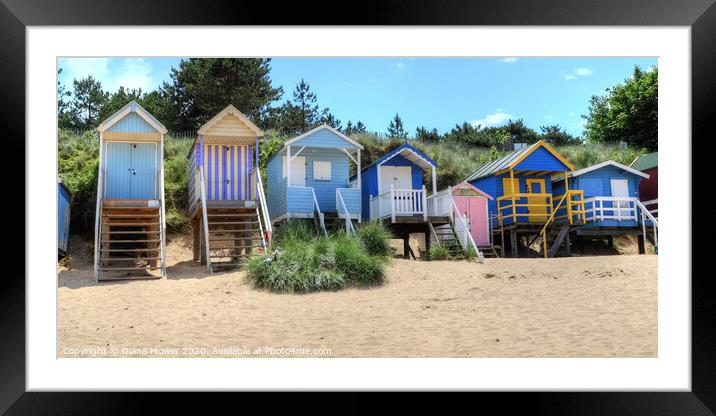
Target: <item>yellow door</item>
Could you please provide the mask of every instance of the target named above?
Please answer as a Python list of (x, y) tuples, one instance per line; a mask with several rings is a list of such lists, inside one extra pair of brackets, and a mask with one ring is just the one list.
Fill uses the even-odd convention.
[[(528, 211), (531, 215), (529, 217), (529, 222), (545, 223), (547, 219), (547, 198), (542, 196), (536, 197), (528, 197), (528, 205), (529, 203)], [(545, 194), (545, 179), (527, 179), (526, 182), (527, 188), (527, 192), (531, 194)]]

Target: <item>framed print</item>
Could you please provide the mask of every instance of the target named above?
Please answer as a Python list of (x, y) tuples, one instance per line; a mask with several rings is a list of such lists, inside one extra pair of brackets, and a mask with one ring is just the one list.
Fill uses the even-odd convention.
[[(13, 250), (2, 292), (3, 330), (1, 409), (14, 413), (88, 413), (158, 409), (129, 397), (131, 391), (476, 391), (509, 411), (518, 411), (520, 399), (505, 401), (504, 391), (523, 395), (531, 410), (549, 413), (711, 414), (716, 407), (713, 320), (708, 274), (693, 266), (707, 259), (709, 208), (705, 168), (714, 146), (705, 130), (713, 112), (716, 10), (711, 1), (606, 3), (508, 2), (498, 5), (420, 3), (409, 8), (392, 1), (341, 18), (337, 27), (291, 6), (268, 11), (255, 4), (228, 4), (198, 13), (195, 4), (2, 1), (0, 22), (6, 146), (8, 165), (9, 194), (3, 212), (14, 226), (24, 212), (25, 226), (7, 247), (25, 243), (24, 263)], [(357, 411), (368, 408), (361, 396), (345, 393), (332, 408)], [(420, 398), (409, 401), (419, 409), (431, 405)]]

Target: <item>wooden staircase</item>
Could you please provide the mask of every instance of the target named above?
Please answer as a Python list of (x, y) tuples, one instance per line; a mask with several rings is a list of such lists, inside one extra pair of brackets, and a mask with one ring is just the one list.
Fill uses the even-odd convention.
[[(212, 270), (228, 268), (239, 266), (245, 259), (253, 255), (262, 245), (262, 229), (260, 225), (259, 212), (258, 207), (226, 207), (216, 208), (208, 207), (207, 212), (208, 238), (208, 253)], [(201, 263), (206, 264), (207, 251), (205, 246), (206, 238), (202, 235), (200, 240), (201, 248)], [(200, 226), (202, 234), (205, 228)]]
[[(161, 214), (160, 207), (136, 206), (111, 206), (104, 201), (101, 210), (101, 228), (99, 236), (99, 247), (97, 263), (97, 280), (148, 279), (161, 278), (163, 274), (162, 260), (161, 227)], [(154, 272), (162, 269), (161, 273)]]
[(434, 227), (432, 223), (428, 219), (428, 224), (432, 231), (432, 235), (437, 239), (438, 244), (445, 246), (450, 254), (454, 256), (461, 254), (463, 250), (462, 246), (459, 241), (457, 234), (451, 222), (450, 223)]
[(478, 248), (482, 253), (484, 257), (495, 258), (499, 258), (499, 256), (494, 245), (486, 245), (484, 246), (478, 246)]

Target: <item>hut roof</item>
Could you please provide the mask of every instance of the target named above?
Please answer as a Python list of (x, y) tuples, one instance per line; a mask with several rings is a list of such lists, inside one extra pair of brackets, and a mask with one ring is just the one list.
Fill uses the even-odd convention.
[(510, 169), (515, 167), (524, 159), (539, 148), (543, 148), (551, 154), (571, 170), (574, 170), (573, 165), (558, 153), (544, 141), (541, 140), (528, 147), (511, 152), (500, 158), (486, 164), (480, 167), (465, 180), (470, 181), (495, 174), (506, 169)]
[(631, 168), (641, 171), (652, 169), (658, 166), (658, 152), (655, 152), (640, 156), (638, 156), (630, 165)]

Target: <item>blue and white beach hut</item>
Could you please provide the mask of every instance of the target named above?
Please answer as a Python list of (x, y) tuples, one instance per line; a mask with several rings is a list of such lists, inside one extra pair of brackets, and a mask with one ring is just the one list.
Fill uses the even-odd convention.
[(285, 142), (284, 147), (269, 159), (267, 166), (267, 193), (269, 212), (274, 223), (295, 218), (314, 218), (318, 221), (323, 232), (326, 232), (326, 222), (339, 221), (343, 222), (349, 231), (354, 229), (353, 221), (361, 222), (361, 184), (359, 180), (351, 186), (349, 182), (350, 164), (354, 163), (358, 172), (361, 167), (361, 152), (363, 146), (339, 131), (325, 124), (323, 124)]

